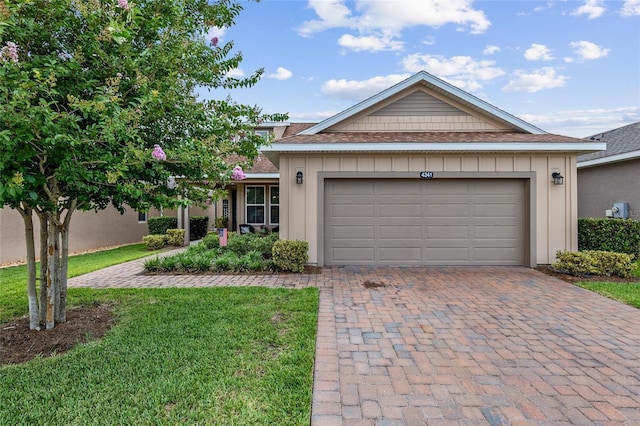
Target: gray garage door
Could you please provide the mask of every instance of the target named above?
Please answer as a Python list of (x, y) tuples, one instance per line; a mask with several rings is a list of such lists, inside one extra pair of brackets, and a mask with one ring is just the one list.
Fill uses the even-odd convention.
[(324, 252), (326, 265), (523, 265), (525, 241), (525, 185), (522, 179), (443, 179), (421, 180), (397, 179), (327, 179), (325, 183), (324, 218)]

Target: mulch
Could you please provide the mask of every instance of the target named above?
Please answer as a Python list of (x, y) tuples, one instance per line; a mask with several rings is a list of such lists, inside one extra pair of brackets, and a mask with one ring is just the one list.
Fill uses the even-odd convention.
[(80, 307), (67, 310), (67, 323), (58, 324), (51, 330), (29, 330), (29, 318), (21, 318), (0, 326), (0, 365), (17, 364), (29, 361), (39, 356), (45, 357), (66, 352), (78, 344), (93, 340), (100, 339), (113, 325), (112, 305), (97, 305), (99, 306)]

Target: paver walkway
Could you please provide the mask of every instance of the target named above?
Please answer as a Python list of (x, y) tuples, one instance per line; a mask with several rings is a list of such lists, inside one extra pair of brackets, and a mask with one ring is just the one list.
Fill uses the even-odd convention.
[(70, 286), (113, 287), (213, 286), (250, 285), (297, 288), (317, 285), (320, 289), (320, 306), (311, 425), (476, 425), (619, 424), (640, 425), (640, 311), (532, 270), (524, 268), (325, 268), (317, 275), (197, 276), (140, 276), (142, 260), (68, 280)]

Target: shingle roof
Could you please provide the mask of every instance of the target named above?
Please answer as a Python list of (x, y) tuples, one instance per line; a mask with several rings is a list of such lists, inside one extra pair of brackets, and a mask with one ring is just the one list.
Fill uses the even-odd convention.
[(316, 123), (290, 123), (285, 130), (282, 137), (286, 137), (295, 135), (309, 128), (313, 127)]
[(321, 143), (325, 144), (338, 143), (442, 143), (462, 142), (481, 143), (533, 143), (537, 142), (584, 143), (584, 140), (565, 136), (550, 134), (535, 134), (515, 132), (328, 132), (309, 135), (295, 135), (279, 139), (273, 144), (308, 144)]
[(636, 151), (640, 151), (640, 121), (632, 124), (587, 137), (587, 140), (607, 142), (607, 150), (583, 155), (578, 157), (578, 163), (612, 156)]
[[(278, 169), (263, 153), (259, 153), (258, 157), (254, 160), (253, 165), (249, 170), (244, 170), (245, 173), (258, 174), (275, 173), (279, 173)], [(227, 158), (227, 163), (232, 164), (236, 163), (240, 163), (246, 161), (246, 157), (242, 157), (237, 155), (235, 156), (231, 156)]]

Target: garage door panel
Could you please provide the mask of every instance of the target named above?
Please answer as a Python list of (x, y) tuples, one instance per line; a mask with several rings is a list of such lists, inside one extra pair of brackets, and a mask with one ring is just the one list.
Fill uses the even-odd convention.
[(507, 239), (514, 240), (518, 238), (518, 234), (519, 230), (515, 223), (514, 225), (484, 226), (474, 226), (474, 235), (475, 239), (480, 240), (484, 240)]
[(390, 179), (327, 179), (325, 183), (325, 265), (524, 265), (525, 239), (525, 187), (523, 179), (444, 179), (422, 180)]
[(333, 226), (331, 230), (332, 238), (336, 240), (362, 239), (373, 240), (374, 236), (374, 226), (358, 226), (354, 225), (352, 226)]
[(381, 203), (379, 205), (378, 216), (388, 218), (421, 218), (422, 216), (421, 208), (420, 204), (394, 203)]
[(418, 263), (422, 263), (422, 249), (419, 247), (384, 247), (379, 249), (379, 261), (387, 263), (402, 263), (407, 262)]
[(384, 240), (422, 240), (421, 231), (421, 225), (414, 225), (382, 226), (382, 224), (379, 228), (379, 239)]
[(333, 249), (333, 259), (336, 264), (342, 264), (346, 265), (355, 264), (361, 264), (370, 263), (375, 253), (373, 248), (359, 248), (355, 247), (343, 248), (338, 247)]
[(426, 263), (434, 265), (439, 264), (449, 264), (457, 262), (464, 263), (469, 261), (469, 247), (443, 247), (441, 248), (425, 248), (426, 259)]
[(444, 225), (440, 226), (426, 226), (426, 239), (458, 239), (469, 240), (469, 226), (451, 226)]
[(468, 217), (470, 209), (468, 203), (431, 203), (428, 201), (424, 201), (423, 209), (424, 215), (435, 218)]
[(519, 209), (519, 206), (514, 204), (474, 204), (474, 216), (477, 217), (512, 218), (516, 215)]
[(333, 206), (332, 212), (332, 216), (334, 219), (355, 217), (360, 218), (365, 218), (373, 216), (374, 208), (373, 204), (338, 204)]

